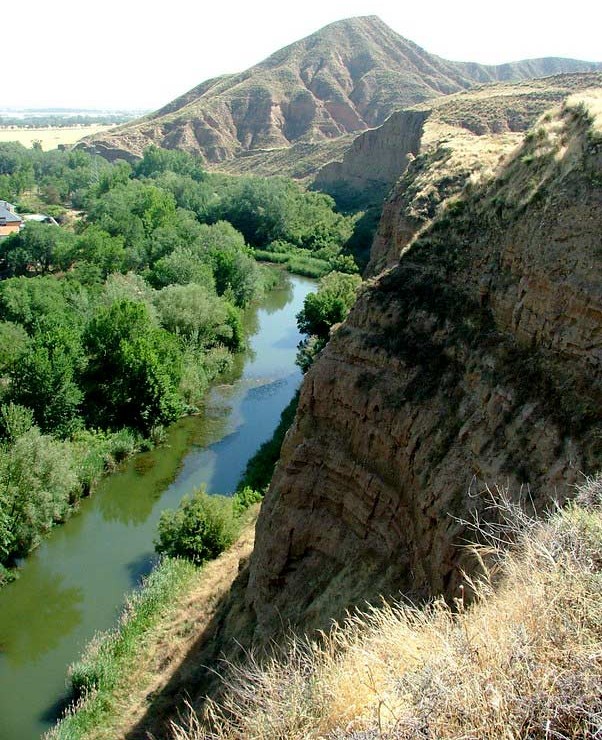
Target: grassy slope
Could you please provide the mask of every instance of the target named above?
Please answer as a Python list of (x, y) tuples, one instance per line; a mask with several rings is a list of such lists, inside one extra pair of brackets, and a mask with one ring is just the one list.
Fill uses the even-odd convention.
[(492, 495), (503, 526), (485, 528), (475, 524), (484, 545), (474, 552), (484, 563), (480, 580), (466, 583), (475, 592), (472, 606), (457, 602), (455, 611), (440, 600), (420, 610), (405, 603), (359, 613), (334, 629), (321, 643), (305, 640), (291, 642), (286, 653), (263, 665), (252, 661), (231, 671), (225, 698), (210, 707), (204, 722), (192, 716), (187, 727), (174, 732), (178, 740), (265, 738), (467, 738), (495, 740), (503, 738), (595, 738), (602, 731), (602, 482), (602, 475), (582, 486), (577, 502), (543, 522), (525, 517), (499, 490)]

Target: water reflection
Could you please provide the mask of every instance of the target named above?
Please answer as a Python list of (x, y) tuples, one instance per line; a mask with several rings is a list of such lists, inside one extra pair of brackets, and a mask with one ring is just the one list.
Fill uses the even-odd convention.
[(290, 327), (286, 335), (279, 339), (278, 341), (274, 342), (272, 346), (277, 349), (292, 349), (296, 350), (299, 343), (299, 333), (296, 327)]
[(131, 588), (135, 588), (140, 584), (141, 580), (149, 574), (154, 566), (157, 562), (157, 554), (150, 550), (149, 551), (141, 554), (125, 565), (125, 568), (128, 573), (131, 586)]
[[(218, 441), (197, 452), (192, 463), (195, 469), (204, 473), (204, 481), (209, 492), (228, 494), (234, 491), (244, 471), (247, 462), (262, 443), (268, 440), (277, 424), (282, 410), (289, 402), (298, 384), (299, 377), (296, 371), (287, 377), (238, 390), (239, 396), (231, 413), (232, 431), (229, 435), (222, 435)], [(252, 422), (252, 434), (248, 424)]]
[(271, 292), (262, 303), (262, 308), (268, 315), (282, 310), (292, 300), (294, 291), (293, 284), (289, 275), (283, 272), (282, 275), (283, 284)]
[[(0, 610), (2, 614), (2, 620), (0, 628), (0, 650), (11, 666), (17, 667), (36, 660), (46, 653), (54, 649), (64, 637), (75, 629), (81, 621), (82, 615), (81, 607), (83, 596), (81, 588), (65, 586), (63, 576), (46, 568), (42, 562), (29, 563), (28, 589), (13, 588), (19, 583), (8, 585), (0, 594)], [(27, 629), (23, 629), (23, 616), (27, 614)]]

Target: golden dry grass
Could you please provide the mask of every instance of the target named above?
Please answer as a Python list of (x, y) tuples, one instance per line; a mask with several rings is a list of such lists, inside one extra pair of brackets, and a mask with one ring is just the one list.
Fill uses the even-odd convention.
[[(471, 607), (458, 603), (455, 611), (439, 599), (422, 610), (405, 603), (372, 608), (337, 626), (320, 641), (291, 640), (286, 651), (261, 664), (250, 656), (246, 664), (226, 671), (226, 694), (219, 704), (211, 703), (201, 719), (192, 714), (187, 726), (174, 726), (173, 737), (182, 740), (349, 738), (444, 738), (484, 740), (602, 738), (602, 476), (584, 485), (577, 502), (543, 522), (520, 516), (503, 495), (497, 501), (503, 525), (496, 527), (477, 526), (487, 545), (478, 552), (489, 563), (478, 582), (468, 582), (476, 592)], [(509, 550), (506, 542), (516, 540)]]
[(29, 149), (35, 141), (40, 141), (43, 149), (48, 150), (57, 148), (60, 144), (69, 145), (74, 144), (87, 136), (94, 135), (109, 130), (111, 126), (96, 124), (86, 126), (61, 127), (27, 128), (0, 128), (0, 142), (19, 142)]

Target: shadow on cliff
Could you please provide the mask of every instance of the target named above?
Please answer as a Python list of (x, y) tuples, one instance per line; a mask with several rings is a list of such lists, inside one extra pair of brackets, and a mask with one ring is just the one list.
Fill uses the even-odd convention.
[(247, 563), (239, 573), (232, 586), (215, 607), (215, 613), (177, 667), (170, 670), (171, 678), (162, 688), (147, 695), (147, 708), (143, 716), (125, 736), (126, 740), (146, 740), (150, 737), (162, 738), (168, 737), (170, 721), (186, 717), (189, 705), (196, 709), (200, 708), (206, 696), (212, 696), (216, 691), (221, 678), (217, 672), (221, 660), (233, 661), (240, 659), (251, 642), (254, 626), (254, 613), (245, 607), (244, 597), (249, 576), (249, 568)]

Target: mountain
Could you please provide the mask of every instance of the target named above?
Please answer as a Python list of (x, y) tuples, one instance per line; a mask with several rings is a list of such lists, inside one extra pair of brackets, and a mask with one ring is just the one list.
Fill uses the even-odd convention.
[(601, 68), (599, 64), (552, 58), (525, 61), (495, 66), (447, 61), (431, 54), (393, 31), (376, 16), (347, 19), (331, 24), (313, 34), (282, 49), (248, 70), (239, 74), (222, 76), (204, 82), (151, 115), (84, 142), (83, 147), (94, 148), (109, 159), (138, 157), (149, 144), (199, 153), (210, 163), (220, 163), (235, 158), (243, 158), (246, 153), (284, 149), (296, 143), (314, 145), (381, 125), (392, 112), (440, 96), (464, 90), (478, 83), (523, 79), (565, 72), (587, 71)]

